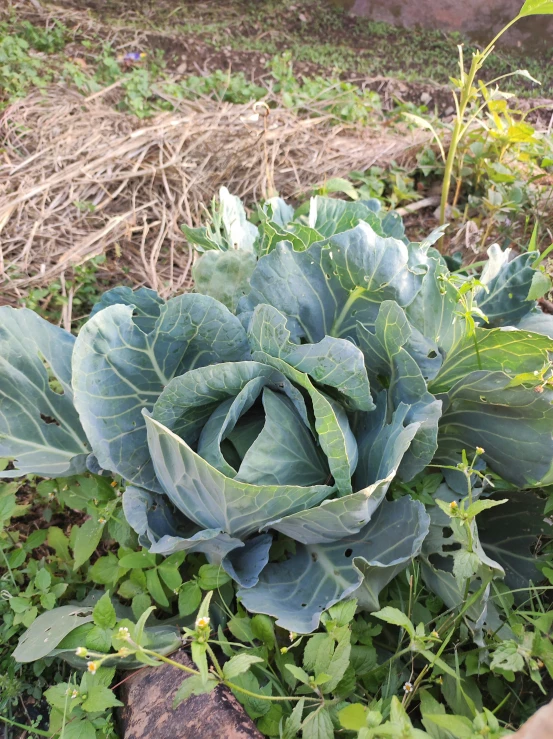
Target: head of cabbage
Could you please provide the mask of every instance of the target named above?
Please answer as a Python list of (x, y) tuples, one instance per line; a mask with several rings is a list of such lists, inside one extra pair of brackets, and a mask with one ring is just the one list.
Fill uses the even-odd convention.
[[(380, 591), (419, 554), (426, 563), (429, 581), (437, 577), (426, 542), (431, 526), (446, 526), (402, 487), (433, 465), (448, 468), (448, 495), (463, 494), (464, 479), (452, 469), (481, 446), (483, 464), (508, 484), (526, 488), (553, 482), (553, 393), (549, 385), (552, 322), (536, 310), (536, 297), (548, 288), (531, 252), (512, 259), (495, 247), (479, 281), (469, 282), (467, 275), (451, 275), (443, 258), (432, 245), (441, 232), (420, 243), (408, 243), (397, 218), (380, 214), (374, 202), (352, 203), (316, 198), (308, 220), (293, 221), (293, 212), (280, 201), (268, 204), (256, 233), (231, 200), (226, 249), (213, 247), (207, 269), (214, 273), (228, 262), (228, 251), (245, 267), (228, 272), (223, 303), (216, 299), (219, 281), (207, 280), (204, 292), (163, 299), (152, 290), (119, 288), (106, 292), (76, 339), (27, 310), (1, 309), (0, 454), (15, 460), (11, 475), (30, 473), (58, 477), (88, 470), (119, 475), (126, 481), (124, 512), (143, 546), (156, 553), (199, 552), (230, 574), (246, 609), (275, 616), (278, 624), (298, 633), (315, 630), (322, 612), (340, 600), (355, 597), (362, 609), (377, 610)], [(287, 538), (289, 555), (274, 554), (273, 543)], [(51, 388), (52, 374), (62, 386), (62, 394)], [(240, 248), (239, 223), (248, 237)]]

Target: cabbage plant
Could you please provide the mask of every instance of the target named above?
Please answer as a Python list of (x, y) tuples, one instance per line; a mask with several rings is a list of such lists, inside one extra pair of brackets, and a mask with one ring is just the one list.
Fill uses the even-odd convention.
[[(380, 591), (420, 554), (427, 582), (447, 603), (455, 604), (456, 573), (444, 548), (447, 521), (407, 493), (432, 467), (443, 467), (447, 478), (439, 498), (459, 501), (466, 493), (464, 476), (454, 469), (477, 450), (482, 470), (491, 474), (498, 489), (530, 489), (553, 483), (553, 391), (550, 386), (553, 319), (537, 310), (536, 301), (551, 286), (533, 251), (515, 257), (495, 246), (479, 278), (453, 273), (433, 245), (443, 234), (439, 229), (422, 243), (410, 243), (396, 214), (383, 214), (375, 201), (350, 203), (315, 197), (308, 215), (294, 218), (294, 210), (276, 198), (259, 210), (258, 227), (248, 221), (240, 201), (225, 193), (217, 222), (188, 233), (209, 258), (196, 292), (164, 300), (149, 289), (116, 288), (105, 293), (76, 338), (26, 309), (0, 308), (0, 454), (14, 461), (4, 477), (33, 473), (53, 478), (88, 471), (120, 476), (125, 482), (124, 511), (142, 546), (165, 556), (180, 550), (202, 553), (225, 570), (237, 584), (239, 597), (247, 610), (276, 616), (278, 625), (302, 634), (316, 629), (321, 613), (337, 601), (355, 597), (363, 610), (378, 610)], [(487, 555), (474, 527), (470, 554), (478, 560), (468, 577), (503, 577), (507, 569)], [(241, 268), (225, 272), (230, 254)]]

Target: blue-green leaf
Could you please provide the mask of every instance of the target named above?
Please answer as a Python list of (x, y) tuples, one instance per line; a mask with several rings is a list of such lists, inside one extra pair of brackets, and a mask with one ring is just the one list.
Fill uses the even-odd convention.
[(276, 617), (278, 626), (299, 633), (309, 633), (317, 627), (321, 613), (335, 603), (350, 597), (357, 597), (360, 607), (373, 611), (379, 609), (378, 595), (384, 586), (416, 557), (428, 531), (429, 519), (422, 505), (405, 497), (391, 503), (385, 502), (379, 507), (368, 525), (359, 532), (341, 541), (329, 544), (297, 545), (296, 554), (284, 562), (267, 565), (260, 576), (259, 583), (251, 589), (241, 590), (238, 594), (247, 610), (263, 613)]
[(255, 308), (248, 330), (248, 335), (252, 351), (261, 351), (282, 360), (299, 371), (309, 375), (316, 383), (336, 389), (344, 406), (350, 410), (359, 410), (368, 411), (374, 408), (370, 393), (369, 383), (362, 353), (351, 341), (326, 336), (316, 344), (297, 344), (290, 342), (291, 335), (286, 326), (286, 317), (275, 308), (268, 305), (260, 305)]
[(189, 294), (174, 298), (159, 307), (159, 315), (152, 330), (147, 334), (138, 324), (150, 326), (153, 316), (133, 318), (133, 307), (129, 305), (113, 305), (98, 312), (82, 329), (76, 342), (73, 357), (73, 383), (76, 407), (99, 464), (102, 468), (119, 474), (130, 482), (152, 490), (160, 490), (148, 453), (142, 408), (151, 409), (163, 389), (173, 377), (193, 368), (220, 361), (237, 361), (247, 353), (247, 339), (241, 323), (221, 304), (209, 297)]
[(139, 543), (153, 553), (167, 556), (178, 551), (203, 552), (212, 563), (220, 563), (229, 552), (243, 546), (242, 542), (229, 536), (220, 529), (202, 529), (184, 516), (169, 500), (167, 496), (150, 492), (133, 486), (127, 486), (123, 496), (123, 506), (126, 519), (139, 536)]
[(519, 385), (511, 388), (511, 378), (503, 372), (474, 371), (463, 378), (444, 397), (444, 412), (440, 423), (436, 461), (446, 464), (458, 464), (462, 450), (473, 450), (478, 446), (484, 449), (483, 458), (492, 469), (504, 479), (521, 488), (552, 484), (553, 477), (553, 390), (546, 388), (536, 392), (535, 388)]
[(86, 459), (90, 450), (84, 432), (73, 404), (71, 385), (71, 360), (75, 339), (70, 333), (49, 323), (30, 310), (0, 307), (0, 456), (14, 459), (14, 470), (2, 470), (0, 477), (13, 477), (33, 473), (51, 477), (66, 476), (86, 472)]
[(433, 394), (445, 393), (470, 373), (477, 370), (500, 371), (512, 377), (521, 374), (540, 370), (549, 363), (550, 356), (553, 352), (553, 342), (550, 338), (539, 333), (532, 333), (528, 331), (508, 329), (487, 329), (477, 328), (472, 336), (462, 338), (449, 352), (437, 376), (430, 384), (430, 389)]
[(373, 325), (381, 301), (394, 300), (403, 306), (410, 305), (420, 288), (428, 266), (417, 264), (418, 251), (396, 239), (379, 236), (370, 226), (363, 222), (353, 229), (332, 237), (321, 244), (314, 244), (303, 252), (297, 252), (286, 242), (279, 243), (273, 251), (260, 259), (250, 280), (251, 290), (247, 298), (239, 304), (239, 310), (247, 312), (263, 302), (272, 305), (289, 319), (287, 326), (296, 342), (303, 337), (310, 343), (321, 341), (325, 336), (346, 337), (355, 336), (358, 321), (366, 325)]
[(489, 259), (485, 266), (480, 279), (485, 286), (479, 289), (475, 294), (475, 298), (480, 309), (487, 316), (489, 327), (511, 326), (528, 314), (535, 304), (535, 299), (528, 299), (536, 271), (532, 266), (538, 256), (538, 252), (528, 252), (516, 256), (509, 262), (510, 248), (503, 251), (496, 243), (488, 251)]
[(193, 451), (187, 443), (157, 421), (146, 416), (149, 445), (157, 476), (166, 493), (175, 506), (194, 522), (207, 529), (221, 529), (232, 537), (243, 538), (260, 529), (267, 522), (284, 514), (303, 510), (319, 503), (333, 492), (333, 488), (322, 485), (308, 487), (269, 485), (252, 485), (226, 477)]
[(429, 464), (437, 447), (437, 435), (438, 423), (441, 413), (441, 402), (429, 393), (418, 364), (404, 347), (411, 334), (411, 328), (403, 310), (394, 301), (386, 301), (381, 304), (375, 325), (374, 333), (362, 326), (358, 326), (358, 335), (373, 389), (386, 390), (388, 398), (388, 409), (395, 410), (402, 406), (405, 410), (404, 425), (415, 423), (419, 425), (409, 449), (405, 455), (399, 469), (399, 475), (404, 479), (410, 479)]

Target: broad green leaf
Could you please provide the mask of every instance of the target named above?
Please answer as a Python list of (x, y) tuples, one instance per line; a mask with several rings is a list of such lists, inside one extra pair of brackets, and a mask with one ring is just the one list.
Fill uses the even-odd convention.
[(73, 548), (74, 561), (72, 569), (76, 570), (89, 560), (100, 542), (105, 525), (105, 521), (103, 522), (96, 518), (89, 518), (80, 527)]
[[(537, 582), (542, 578), (537, 566), (540, 562), (540, 555), (536, 553), (535, 546), (538, 537), (551, 537), (551, 526), (543, 516), (543, 500), (529, 491), (510, 491), (508, 502), (496, 510), (485, 511), (478, 516), (478, 524), (481, 543), (485, 551), (505, 569), (505, 581), (510, 589), (528, 588), (530, 581)], [(526, 600), (526, 593), (519, 593), (514, 595), (517, 600)]]
[(342, 727), (345, 729), (352, 731), (359, 731), (361, 728), (366, 727), (367, 709), (366, 707), (359, 703), (348, 704), (338, 712), (338, 718)]
[(70, 333), (49, 323), (30, 310), (2, 306), (0, 313), (0, 457), (14, 458), (14, 469), (0, 471), (0, 477), (15, 477), (31, 473), (52, 477), (70, 476), (86, 471), (86, 459), (90, 451), (86, 437), (73, 404), (71, 385), (71, 360), (75, 339)]
[(146, 580), (148, 592), (158, 604), (164, 607), (169, 607), (169, 601), (164, 588), (159, 577), (157, 569), (146, 570)]
[(201, 590), (198, 584), (195, 580), (193, 580), (183, 584), (179, 590), (178, 605), (179, 614), (182, 618), (195, 612), (198, 608), (200, 604), (202, 595)]
[(89, 688), (87, 693), (87, 697), (81, 705), (82, 709), (88, 712), (102, 712), (114, 707), (123, 706), (124, 704), (116, 698), (112, 690), (107, 687), (96, 685)]
[(23, 663), (30, 662), (40, 659), (48, 654), (72, 631), (82, 624), (93, 621), (92, 607), (62, 606), (40, 615), (20, 638), (18, 645), (12, 655), (15, 661)]
[(184, 441), (151, 417), (146, 417), (150, 450), (158, 478), (171, 502), (190, 519), (204, 528), (221, 530), (230, 536), (242, 538), (257, 531), (269, 521), (283, 514), (306, 509), (318, 504), (332, 492), (332, 488), (321, 485), (304, 488), (296, 486), (254, 485), (239, 482), (225, 476), (209, 464), (191, 449)]
[(511, 249), (502, 250), (498, 245), (493, 245), (488, 251), (489, 259), (485, 266), (480, 279), (485, 286), (476, 291), (475, 296), (478, 307), (487, 316), (489, 327), (512, 326), (524, 316), (533, 308), (535, 298), (530, 297), (533, 282), (536, 272), (532, 266), (538, 255), (538, 252), (527, 252), (514, 257), (510, 262), (509, 260)]
[(504, 479), (522, 488), (551, 484), (553, 480), (553, 440), (551, 431), (553, 420), (553, 390), (546, 388), (541, 392), (522, 386), (510, 387), (510, 377), (501, 372), (476, 371), (469, 374), (455, 385), (444, 398), (446, 407), (440, 423), (438, 440), (439, 444), (436, 461), (446, 464), (457, 464), (462, 449), (472, 452), (477, 446), (484, 449), (483, 460)]
[(441, 713), (436, 713), (432, 714), (426, 714), (425, 719), (437, 726), (449, 731), (458, 739), (470, 739), (474, 736), (473, 731), (472, 722), (467, 718), (463, 716), (458, 716)]
[(521, 330), (545, 335), (552, 339), (553, 339), (553, 316), (549, 314), (543, 313), (539, 308), (525, 315), (520, 321), (517, 322), (516, 327)]
[(380, 302), (393, 299), (403, 306), (410, 304), (420, 288), (427, 267), (417, 265), (418, 253), (397, 239), (380, 237), (367, 223), (360, 223), (357, 227), (333, 237), (321, 244), (314, 244), (304, 251), (296, 252), (287, 242), (282, 242), (270, 253), (259, 260), (250, 281), (251, 292), (239, 305), (239, 312), (252, 311), (256, 305), (265, 303), (273, 306), (289, 319), (287, 327), (292, 333), (293, 341), (299, 342), (302, 338), (313, 344), (328, 336), (349, 338), (355, 336), (358, 322), (367, 325), (374, 323)]
[(357, 534), (332, 544), (297, 545), (295, 554), (285, 562), (268, 564), (262, 572), (257, 585), (251, 589), (239, 591), (239, 596), (247, 610), (275, 616), (280, 627), (299, 633), (309, 633), (317, 627), (322, 612), (342, 599), (356, 597), (361, 607), (373, 611), (379, 609), (378, 593), (390, 580), (407, 566), (418, 553), (428, 531), (429, 519), (421, 504), (405, 497), (391, 503), (385, 502), (379, 507), (369, 523)]
[(285, 667), (294, 677), (298, 681), (306, 685), (309, 683), (309, 676), (307, 672), (298, 666), (294, 664), (287, 664)]
[(444, 715), (446, 712), (445, 706), (433, 697), (431, 693), (424, 689), (419, 692), (420, 698), (420, 709), (422, 716), (422, 724), (432, 739), (452, 739), (452, 735), (446, 730), (440, 727), (429, 719), (429, 715), (435, 714)]
[(272, 306), (262, 305), (255, 308), (248, 330), (248, 337), (253, 352), (260, 351), (282, 360), (295, 369), (306, 374), (319, 385), (331, 387), (338, 391), (342, 404), (349, 410), (369, 411), (375, 409), (370, 394), (369, 383), (362, 353), (357, 347), (348, 340), (332, 338), (327, 336), (317, 344), (296, 344), (291, 342), (291, 335), (286, 326), (286, 317)]
[(302, 735), (303, 739), (334, 739), (335, 735), (330, 713), (327, 708), (317, 708), (314, 712), (310, 713), (305, 719), (302, 724)]
[(446, 393), (458, 382), (474, 371), (481, 370), (503, 372), (512, 377), (525, 373), (532, 373), (536, 370), (541, 370), (549, 361), (549, 357), (553, 350), (553, 342), (549, 337), (523, 330), (486, 329), (476, 328), (475, 334), (470, 337), (464, 337), (448, 354), (437, 376), (430, 384), (429, 389), (434, 394)]
[(231, 250), (227, 251), (209, 250), (202, 254), (192, 267), (192, 274), (196, 291), (201, 294), (214, 298), (234, 312), (240, 299), (249, 292), (249, 280), (255, 268), (257, 260), (253, 253), (242, 250)]
[(415, 629), (411, 621), (406, 614), (394, 607), (387, 606), (373, 614), (373, 616), (393, 625), (399, 626), (405, 630), (413, 640), (415, 636)]
[(200, 567), (198, 574), (198, 584), (202, 590), (215, 590), (221, 587), (228, 582), (230, 578), (220, 565), (215, 565), (207, 564)]
[(110, 597), (108, 593), (105, 593), (95, 605), (93, 611), (93, 617), (95, 625), (107, 629), (111, 629), (115, 627), (117, 620), (116, 613)]
[(282, 739), (296, 739), (301, 727), (301, 725), (304, 707), (304, 699), (300, 699), (293, 708), (292, 712), (284, 724)]
[(76, 342), (73, 359), (75, 404), (100, 467), (119, 474), (130, 482), (160, 492), (148, 452), (144, 420), (141, 412), (143, 408), (151, 409), (164, 388), (172, 378), (195, 367), (226, 360), (240, 360), (247, 350), (246, 335), (239, 321), (222, 304), (206, 296), (186, 294), (172, 299), (161, 305), (152, 299), (159, 313), (153, 329), (146, 334), (134, 318), (132, 305), (113, 305), (98, 312), (82, 329)]
[(426, 467), (432, 459), (437, 446), (438, 423), (441, 413), (442, 404), (428, 392), (426, 383), (416, 362), (406, 349), (405, 345), (411, 335), (411, 328), (404, 312), (398, 304), (392, 301), (384, 301), (380, 307), (373, 332), (362, 326), (358, 326), (358, 336), (365, 359), (371, 385), (375, 391), (386, 391), (388, 412), (403, 408), (405, 412), (404, 425), (419, 424), (414, 437), (400, 464), (398, 474), (402, 479), (409, 480)]
[(84, 643), (87, 649), (98, 652), (108, 653), (111, 649), (112, 643), (112, 630), (107, 628), (103, 628), (99, 626), (94, 626), (86, 635)]
[(262, 614), (258, 614), (252, 618), (251, 623), (252, 632), (256, 639), (257, 639), (270, 649), (274, 648), (276, 644), (276, 638), (272, 619), (267, 616)]
[(249, 670), (253, 664), (260, 663), (264, 663), (263, 659), (257, 656), (242, 653), (236, 655), (223, 665), (223, 673), (226, 680), (231, 680), (238, 675), (243, 673)]
[(350, 428), (347, 415), (343, 407), (331, 398), (320, 391), (315, 387), (307, 375), (295, 369), (282, 360), (273, 357), (261, 351), (256, 351), (253, 356), (254, 360), (262, 361), (278, 370), (287, 378), (306, 390), (311, 400), (315, 417), (315, 426), (321, 447), (326, 456), (329, 468), (335, 481), (336, 487), (343, 496), (352, 492), (351, 477), (357, 464), (358, 458), (357, 445)]
[(526, 0), (521, 9), (519, 14), (520, 16), (539, 15), (553, 14), (553, 0)]
[(186, 700), (192, 695), (202, 695), (211, 692), (219, 683), (214, 678), (208, 679), (206, 683), (200, 675), (190, 675), (183, 680), (177, 691), (173, 700), (173, 709), (176, 709), (182, 702)]

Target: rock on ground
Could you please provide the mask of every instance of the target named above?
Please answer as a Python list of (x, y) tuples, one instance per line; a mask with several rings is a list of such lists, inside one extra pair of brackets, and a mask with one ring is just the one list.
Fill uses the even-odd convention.
[[(176, 691), (187, 674), (169, 665), (156, 668), (146, 668), (136, 672), (122, 684), (120, 697), (125, 705), (120, 714), (123, 739), (223, 739), (263, 739), (252, 721), (230, 691), (221, 685), (208, 694), (190, 697), (173, 710), (172, 704)], [(192, 663), (184, 651), (181, 650), (170, 657), (175, 661), (193, 668)]]

